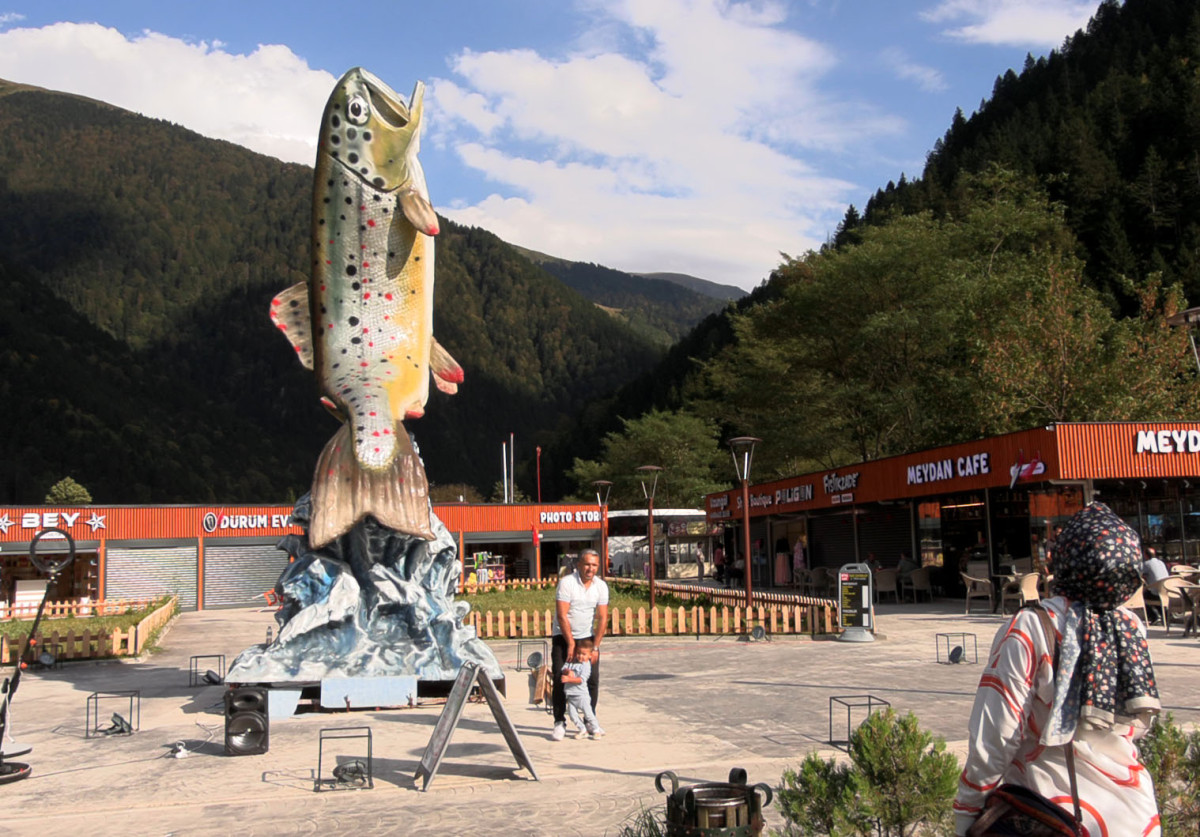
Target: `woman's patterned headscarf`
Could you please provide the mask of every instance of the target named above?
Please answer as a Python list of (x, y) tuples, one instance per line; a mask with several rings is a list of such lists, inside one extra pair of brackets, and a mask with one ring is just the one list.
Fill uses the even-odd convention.
[(1054, 702), (1050, 722), (1041, 739), (1046, 745), (1071, 741), (1079, 723), (1106, 728), (1118, 720), (1127, 721), (1140, 714), (1159, 712), (1160, 704), (1146, 638), (1134, 616), (1118, 607), (1139, 589), (1142, 558), (1139, 535), (1102, 503), (1094, 501), (1071, 518), (1063, 527), (1053, 554), (1054, 591), (1069, 601), (1059, 654)]

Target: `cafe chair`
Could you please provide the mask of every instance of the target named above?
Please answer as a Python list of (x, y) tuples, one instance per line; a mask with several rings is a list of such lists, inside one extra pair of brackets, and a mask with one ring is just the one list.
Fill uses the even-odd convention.
[(1016, 602), (1016, 610), (1029, 603), (1040, 601), (1040, 595), (1038, 590), (1039, 574), (1034, 572), (1021, 574), (1014, 580), (1007, 583), (1001, 591), (1001, 611), (1006, 613), (1008, 602)]
[(1162, 603), (1163, 624), (1169, 636), (1171, 621), (1177, 621), (1186, 625), (1191, 621), (1194, 611), (1194, 604), (1190, 593), (1195, 586), (1176, 576), (1172, 576), (1160, 580), (1151, 585), (1151, 591), (1156, 594)]
[(1149, 621), (1147, 609), (1145, 601), (1145, 585), (1140, 585), (1136, 592), (1123, 603), (1123, 607), (1132, 611), (1140, 611), (1142, 618), (1144, 624), (1148, 625)]
[(810, 570), (810, 574), (811, 594), (815, 596), (825, 596), (830, 595), (834, 579), (828, 568), (822, 567), (815, 567)]
[(917, 600), (918, 594), (926, 593), (930, 602), (933, 598), (933, 590), (930, 575), (930, 569), (926, 566), (913, 571), (906, 580), (904, 584), (904, 589), (912, 592), (914, 604)]
[(986, 598), (988, 603), (988, 612), (990, 613), (994, 606), (994, 590), (992, 581), (987, 578), (974, 577), (965, 573), (960, 573), (966, 587), (966, 601), (965, 614), (970, 615), (971, 598)]
[(874, 576), (875, 594), (875, 599), (878, 604), (883, 594), (890, 593), (897, 602), (899, 601), (898, 571), (895, 569), (883, 569), (875, 572)]

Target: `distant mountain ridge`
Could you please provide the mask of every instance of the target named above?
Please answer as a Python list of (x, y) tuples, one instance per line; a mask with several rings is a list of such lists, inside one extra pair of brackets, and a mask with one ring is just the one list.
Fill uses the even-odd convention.
[(747, 296), (748, 292), (741, 288), (736, 286), (721, 284), (686, 274), (670, 272), (657, 272), (653, 273), (636, 273), (631, 275), (671, 282), (682, 286), (702, 295), (712, 297), (720, 300), (735, 301)]
[(592, 263), (575, 262), (524, 248), (515, 248), (556, 277), (651, 341), (664, 347), (674, 344), (708, 316), (721, 310), (727, 302), (746, 295), (739, 289), (679, 273), (632, 274)]

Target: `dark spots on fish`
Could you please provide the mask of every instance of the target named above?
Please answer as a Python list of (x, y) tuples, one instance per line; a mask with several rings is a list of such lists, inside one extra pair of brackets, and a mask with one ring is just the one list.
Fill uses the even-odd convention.
[(356, 275), (357, 271), (356, 266), (352, 265), (348, 265), (346, 268), (346, 273), (348, 276), (352, 276)]
[[(382, 200), (382, 195), (379, 193), (373, 193), (373, 199), (378, 202)], [(376, 182), (377, 181), (381, 181), (381, 178), (376, 178)], [(380, 185), (378, 182), (375, 184)]]
[[(372, 182), (378, 188), (383, 188), (385, 182), (382, 177), (375, 177)], [(376, 196), (378, 200), (380, 196)]]
[(331, 156), (335, 159), (339, 159), (339, 151), (335, 150), (331, 152)]
[(348, 196), (344, 199), (344, 201), (347, 205), (351, 205), (352, 203), (352, 198)]
[(387, 207), (383, 207), (382, 209), (382, 213), (385, 214), (385, 215), (389, 213), (389, 209)]
[(341, 350), (341, 354), (345, 355), (348, 354), (348, 350), (344, 348)]
[[(324, 204), (328, 204), (331, 202), (331, 198), (327, 197), (326, 196), (323, 200)], [(322, 219), (322, 223), (324, 222)]]
[(364, 167), (363, 167), (359, 169), (359, 170), (362, 175), (366, 176), (369, 172), (368, 168)]
[(357, 130), (353, 127), (349, 127), (346, 132), (347, 139), (353, 140), (357, 138), (358, 134)]
[(356, 164), (359, 159), (358, 155), (352, 152), (348, 154), (347, 159), (350, 164)]
[(353, 326), (357, 326), (360, 322), (359, 318), (351, 316), (348, 320), (349, 325)]
[[(322, 218), (318, 220), (318, 225), (325, 225), (327, 221), (323, 218)], [(326, 199), (325, 202), (328, 203), (330, 199)]]
[(322, 305), (320, 307), (320, 311), (322, 314), (326, 314), (327, 310), (326, 306)]
[(392, 259), (396, 257), (396, 253), (393, 251), (389, 250), (388, 255), (388, 259)]
[(410, 295), (414, 295), (417, 293), (416, 289), (412, 289), (414, 290), (410, 290)]
[(341, 139), (339, 135), (335, 134), (330, 136), (330, 142), (334, 145), (340, 144)]
[(369, 142), (372, 140), (372, 135), (370, 131), (363, 130), (363, 137), (364, 141)]
[(327, 181), (327, 186), (332, 187), (334, 186), (335, 182), (333, 179), (331, 179)]
[(300, 301), (294, 299), (290, 301), (290, 307), (294, 308), (298, 308), (300, 305)]
[(340, 220), (344, 221), (346, 220), (346, 216), (343, 214), (339, 216)]
[[(361, 289), (361, 284), (357, 282), (353, 282), (355, 283), (352, 283), (352, 290), (357, 291)], [(351, 269), (348, 269), (348, 273), (349, 271)], [(351, 324), (355, 324), (357, 323), (353, 323)]]
[(340, 368), (340, 363), (334, 363), (332, 366), (333, 369), (337, 369)]
[(414, 261), (416, 262), (421, 260), (421, 257), (419, 256), (414, 256)]
[(334, 114), (331, 119), (331, 123), (334, 128), (339, 127), (341, 123), (340, 117), (338, 115)]
[(368, 229), (366, 225), (360, 225), (359, 229), (361, 231), (359, 232), (364, 232)]

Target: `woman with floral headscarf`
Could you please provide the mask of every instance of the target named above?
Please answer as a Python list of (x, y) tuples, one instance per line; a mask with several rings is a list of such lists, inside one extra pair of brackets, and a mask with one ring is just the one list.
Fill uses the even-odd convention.
[(1151, 777), (1139, 760), (1134, 740), (1143, 736), (1160, 705), (1144, 627), (1133, 613), (1120, 606), (1140, 585), (1141, 550), (1138, 535), (1103, 504), (1095, 501), (1070, 519), (1059, 536), (1054, 558), (1056, 596), (1041, 603), (1052, 618), (1056, 637), (1052, 646), (1037, 609), (1023, 608), (997, 635), (978, 689), (969, 727), (969, 752), (954, 805), (957, 835), (963, 835), (982, 811), (987, 794), (1004, 782), (1032, 789), (1071, 813), (1073, 806), (1066, 747), (1073, 748), (1083, 836), (1156, 837), (1161, 833)]

